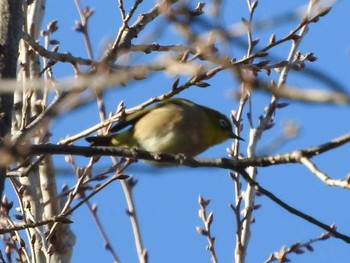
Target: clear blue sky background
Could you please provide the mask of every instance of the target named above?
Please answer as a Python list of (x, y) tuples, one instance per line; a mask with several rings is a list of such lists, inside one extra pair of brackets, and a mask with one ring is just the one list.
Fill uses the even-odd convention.
[[(213, 234), (216, 238), (216, 248), (219, 262), (233, 262), (236, 225), (234, 215), (227, 205), (234, 202), (234, 188), (227, 171), (218, 169), (156, 168), (140, 162), (125, 172), (139, 181), (134, 191), (142, 236), (151, 263), (174, 262), (210, 262), (209, 253), (205, 250), (206, 240), (195, 231), (195, 226), (203, 226), (198, 217), (198, 194), (212, 200), (208, 210), (214, 212)], [(312, 175), (304, 166), (295, 164), (259, 169), (258, 182), (289, 204), (328, 224), (336, 224), (340, 232), (350, 235), (349, 191), (326, 186)], [(312, 25), (300, 48), (302, 52), (314, 52), (319, 59), (314, 63), (307, 66), (321, 71), (336, 79), (347, 88), (350, 81), (350, 35), (348, 31), (350, 2), (342, 0), (336, 4), (330, 14), (322, 18), (320, 22)], [(286, 120), (294, 120), (301, 125), (301, 135), (278, 150), (278, 153), (320, 144), (350, 131), (349, 106), (322, 106), (291, 102), (289, 106), (277, 112), (275, 127), (265, 133), (259, 145), (261, 149), (280, 133)], [(254, 213), (256, 221), (252, 228), (252, 235), (246, 262), (262, 262), (267, 259), (270, 253), (299, 241), (304, 242), (321, 234), (322, 230), (290, 214), (263, 196), (257, 198), (257, 203), (263, 206)], [(98, 206), (98, 213), (114, 248), (122, 262), (137, 262), (130, 224), (125, 211), (126, 205), (120, 185), (117, 181), (92, 199)], [(74, 214), (72, 227), (78, 239), (74, 251), (73, 262), (111, 262), (111, 256), (104, 249), (102, 240), (87, 209), (83, 206)], [(58, 19), (59, 30), (55, 36), (60, 42), (60, 52), (70, 52), (76, 56), (87, 57), (82, 36), (71, 29), (78, 17), (73, 1), (52, 0), (47, 3), (44, 25), (54, 19)], [(94, 1), (81, 0), (82, 5), (94, 8), (96, 12), (91, 19), (89, 30), (96, 59), (100, 56), (106, 44), (114, 39), (121, 23), (116, 0)], [(152, 96), (159, 95), (170, 88), (174, 78), (157, 73), (147, 80), (128, 84), (125, 88), (112, 89), (105, 93), (107, 111), (114, 111), (119, 101), (123, 99), (129, 108)], [(228, 115), (231, 109), (237, 109), (237, 103), (229, 98), (229, 93), (238, 89), (239, 85), (230, 75), (220, 74), (208, 82), (213, 85), (206, 89), (193, 88), (184, 92), (181, 96), (216, 109)], [(96, 104), (91, 103), (84, 108), (61, 117), (53, 123), (53, 144), (67, 135), (72, 135), (99, 122)], [(315, 251), (289, 257), (293, 262), (344, 263), (350, 261), (350, 246), (337, 238), (314, 244)], [(317, 165), (331, 177), (345, 178), (350, 169), (349, 164), (350, 145), (343, 147), (314, 159)], [(257, 20), (281, 15), (308, 3), (308, 1), (262, 0), (256, 12)], [(238, 23), (242, 17), (249, 17), (245, 0), (225, 1), (225, 12), (222, 18), (227, 24)], [(266, 43), (271, 33), (276, 33), (277, 38), (284, 36), (297, 25), (298, 20), (285, 24), (253, 32), (254, 38), (261, 38), (260, 47)], [(299, 73), (292, 73), (288, 80), (289, 84), (303, 88), (333, 88)], [(76, 178), (62, 157), (55, 157), (58, 170), (68, 170), (59, 176), (59, 185), (66, 183), (72, 186)], [(256, 93), (252, 96), (254, 124), (271, 98), (267, 95)], [(162, 45), (183, 44), (182, 40), (173, 28), (166, 28), (166, 32), (157, 42)], [(225, 147), (231, 147), (229, 141), (202, 153), (202, 157), (226, 157)], [(73, 75), (70, 65), (57, 67), (54, 73), (58, 79)], [(286, 58), (290, 47), (289, 43), (278, 48), (274, 54), (282, 59)], [(96, 171), (106, 168), (112, 162), (105, 156), (96, 167)], [(239, 59), (245, 50), (235, 46), (232, 51)], [(140, 10), (146, 10), (153, 5), (153, 1), (144, 1)], [(248, 140), (248, 125), (244, 116), (245, 127), (242, 136)], [(164, 20), (158, 17), (150, 27), (160, 26)], [(88, 158), (78, 158), (77, 162), (82, 166), (88, 162)], [(139, 43), (146, 35), (142, 34), (132, 43)], [(77, 141), (75, 145), (86, 145), (85, 141)], [(244, 155), (246, 146), (246, 141), (241, 148)], [(147, 59), (147, 55), (142, 54), (140, 58)]]

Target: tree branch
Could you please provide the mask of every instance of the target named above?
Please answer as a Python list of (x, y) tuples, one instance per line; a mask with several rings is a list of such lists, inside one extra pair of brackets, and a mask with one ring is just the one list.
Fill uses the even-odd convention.
[(169, 5), (176, 2), (178, 0), (164, 0), (152, 8), (146, 13), (139, 15), (137, 21), (129, 27), (125, 27), (121, 28), (120, 32), (113, 45), (109, 51), (105, 53), (101, 61), (106, 62), (113, 62), (117, 57), (119, 52), (125, 49), (130, 49), (132, 39), (136, 38), (138, 35), (145, 27), (148, 24), (161, 14), (161, 12), (164, 12), (164, 9)]
[(253, 187), (259, 192), (264, 195), (283, 208), (292, 214), (293, 214), (307, 221), (312, 224), (317, 226), (325, 230), (331, 234), (336, 238), (338, 238), (350, 244), (350, 236), (348, 236), (337, 231), (336, 232), (336, 227), (333, 225), (330, 226), (318, 220), (313, 217), (298, 210), (292, 207), (280, 199), (272, 193), (261, 186), (255, 181), (254, 180), (250, 178), (249, 174), (247, 173), (243, 170), (242, 169), (240, 173), (247, 182), (247, 183)]
[(237, 169), (243, 169), (250, 166), (259, 167), (264, 167), (289, 163), (302, 163), (302, 158), (310, 158), (331, 150), (350, 142), (350, 133), (334, 139), (329, 142), (320, 145), (281, 154), (256, 157), (234, 160), (226, 158), (195, 158), (186, 156), (182, 154), (175, 155), (163, 153), (155, 153), (149, 152), (135, 148), (130, 149), (119, 147), (82, 146), (66, 145), (44, 144), (37, 145), (17, 146), (20, 148), (11, 148), (9, 145), (1, 150), (6, 151), (15, 155), (24, 156), (48, 154), (62, 154), (77, 155), (89, 157), (94, 156), (120, 156), (164, 163), (164, 162), (179, 165), (189, 166), (194, 168), (199, 167), (205, 167), (229, 169), (237, 171)]

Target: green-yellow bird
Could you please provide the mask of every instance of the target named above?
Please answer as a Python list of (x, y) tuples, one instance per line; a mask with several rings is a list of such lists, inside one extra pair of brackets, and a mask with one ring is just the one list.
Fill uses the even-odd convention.
[(125, 127), (132, 126), (128, 129), (116, 134), (110, 134), (105, 136), (89, 137), (85, 139), (93, 146), (108, 146), (137, 147), (146, 151), (176, 154), (181, 153), (190, 156), (195, 156), (209, 148), (231, 138), (242, 139), (233, 133), (231, 124), (228, 118), (219, 112), (210, 108), (196, 104), (188, 100), (177, 98), (164, 100), (164, 101), (151, 108), (147, 108), (127, 116), (124, 121), (118, 123), (111, 129), (111, 133), (118, 132)]

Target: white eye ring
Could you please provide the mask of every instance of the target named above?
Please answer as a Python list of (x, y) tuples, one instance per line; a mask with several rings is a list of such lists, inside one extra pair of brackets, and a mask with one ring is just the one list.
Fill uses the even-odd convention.
[(228, 124), (226, 120), (222, 119), (220, 119), (219, 122), (220, 126), (224, 128), (227, 128), (228, 126)]

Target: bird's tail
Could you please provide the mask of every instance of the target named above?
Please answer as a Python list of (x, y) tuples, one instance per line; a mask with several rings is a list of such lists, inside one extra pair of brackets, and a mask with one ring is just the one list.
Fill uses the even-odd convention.
[(112, 145), (112, 137), (110, 136), (97, 136), (93, 137), (89, 137), (85, 138), (86, 141), (90, 143), (91, 146), (108, 146)]

